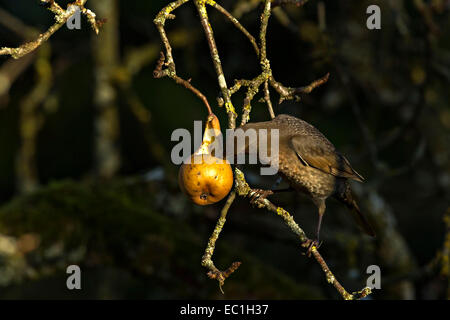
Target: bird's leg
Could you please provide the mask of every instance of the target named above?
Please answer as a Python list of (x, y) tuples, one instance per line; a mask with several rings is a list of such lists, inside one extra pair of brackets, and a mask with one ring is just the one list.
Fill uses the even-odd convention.
[(316, 235), (317, 242), (319, 242), (320, 235), (321, 223), (322, 225), (323, 211), (322, 213), (320, 209), (319, 211), (319, 216), (317, 228)]
[(311, 251), (313, 247), (319, 248), (321, 244), (319, 238), (320, 240), (320, 232), (322, 221), (323, 216), (326, 208), (324, 199), (315, 203), (318, 205), (319, 217), (316, 233), (316, 239), (314, 240), (309, 240), (309, 245), (306, 253), (309, 258), (311, 255)]
[(306, 252), (307, 257), (310, 257), (312, 252), (312, 249), (315, 248), (317, 248), (316, 249), (320, 247), (318, 240), (313, 240), (309, 239), (307, 240), (308, 246), (308, 248)]

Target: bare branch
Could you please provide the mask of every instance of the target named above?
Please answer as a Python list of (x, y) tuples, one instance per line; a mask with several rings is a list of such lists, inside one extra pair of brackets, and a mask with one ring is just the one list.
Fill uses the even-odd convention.
[(26, 43), (16, 48), (4, 47), (0, 49), (0, 55), (9, 55), (16, 59), (17, 59), (33, 51), (40, 46), (46, 41), (67, 22), (70, 17), (78, 10), (87, 17), (89, 22), (98, 35), (99, 28), (103, 23), (105, 21), (97, 21), (93, 12), (83, 6), (87, 0), (76, 0), (75, 2), (68, 4), (66, 10), (62, 9), (54, 0), (40, 0), (47, 8), (49, 10), (55, 14), (56, 23), (50, 27), (47, 31), (39, 35), (37, 39), (31, 42)]
[(215, 40), (212, 28), (209, 22), (209, 20), (205, 5), (206, 3), (213, 5), (215, 2), (212, 0), (194, 0), (196, 6), (200, 16), (200, 20), (205, 33), (206, 38), (209, 46), (212, 59), (217, 76), (219, 86), (223, 97), (226, 110), (228, 115), (229, 123), (229, 128), (234, 130), (237, 116), (232, 102), (230, 93), (228, 89), (226, 79), (223, 70), (220, 57), (218, 51)]
[(304, 87), (292, 88), (283, 86), (282, 84), (278, 82), (272, 77), (270, 81), (271, 86), (279, 93), (280, 97), (279, 103), (281, 104), (284, 100), (290, 100), (295, 99), (299, 102), (302, 94), (308, 94), (312, 92), (316, 88), (324, 84), (328, 81), (330, 73), (327, 73), (326, 75), (314, 81), (310, 84)]
[(191, 91), (202, 100), (206, 107), (208, 111), (208, 114), (212, 114), (212, 111), (210, 106), (206, 98), (199, 90), (192, 86), (189, 80), (185, 80), (181, 78), (175, 74), (168, 72), (168, 69), (162, 70), (165, 61), (165, 57), (163, 52), (160, 53), (160, 58), (157, 64), (156, 68), (153, 73), (154, 78), (161, 78), (165, 76), (167, 76), (173, 79), (176, 83), (181, 85), (190, 90)]
[(276, 117), (275, 116), (273, 109), (272, 103), (270, 97), (270, 93), (269, 89), (268, 80), (266, 80), (264, 84), (264, 99), (268, 107), (269, 112), (272, 119)]
[(231, 205), (234, 201), (236, 196), (236, 192), (234, 189), (230, 194), (221, 212), (220, 217), (208, 242), (208, 244), (204, 254), (202, 258), (202, 266), (203, 266), (209, 269), (208, 276), (209, 278), (218, 280), (220, 289), (223, 294), (222, 287), (226, 279), (240, 266), (241, 262), (233, 262), (231, 266), (225, 271), (221, 271), (216, 268), (212, 260), (212, 256), (214, 252), (216, 242), (221, 232), (226, 221), (226, 217), (228, 212)]
[(223, 14), (226, 18), (230, 20), (230, 22), (244, 34), (248, 39), (251, 43), (257, 55), (259, 55), (259, 48), (254, 37), (248, 32), (246, 28), (242, 26), (240, 22), (230, 13), (216, 2), (211, 3), (213, 4), (209, 3), (209, 4)]
[[(294, 233), (298, 236), (302, 247), (309, 248), (312, 242), (306, 235), (304, 231), (298, 226), (291, 214), (284, 209), (276, 206), (266, 198), (258, 198), (257, 202), (258, 208), (264, 208), (271, 212), (276, 213), (277, 215), (282, 217), (286, 224), (291, 230)], [(336, 278), (315, 246), (313, 245), (310, 250), (314, 258), (320, 265), (326, 276), (327, 282), (333, 285), (345, 300), (351, 300), (363, 298), (371, 293), (371, 289), (367, 287), (363, 288), (361, 291), (349, 294)], [(246, 181), (243, 173), (238, 169), (235, 170), (236, 180), (236, 190), (240, 196), (247, 197), (252, 195), (252, 190)]]

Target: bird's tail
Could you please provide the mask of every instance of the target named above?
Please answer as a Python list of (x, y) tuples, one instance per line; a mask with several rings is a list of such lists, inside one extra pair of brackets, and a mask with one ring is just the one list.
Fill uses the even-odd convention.
[(358, 205), (354, 198), (354, 196), (349, 185), (347, 186), (344, 193), (338, 195), (338, 199), (342, 202), (349, 208), (352, 215), (357, 224), (362, 228), (364, 232), (373, 237), (375, 237), (375, 233), (372, 227), (365, 216), (360, 210)]

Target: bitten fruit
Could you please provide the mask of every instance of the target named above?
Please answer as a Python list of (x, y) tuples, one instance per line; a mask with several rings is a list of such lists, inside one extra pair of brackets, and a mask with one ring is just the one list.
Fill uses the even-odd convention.
[(233, 183), (233, 173), (229, 162), (225, 159), (218, 158), (210, 154), (209, 149), (209, 145), (215, 140), (215, 136), (220, 135), (220, 125), (218, 119), (214, 114), (209, 114), (201, 147), (190, 158), (190, 163), (185, 163), (180, 167), (178, 179), (181, 190), (188, 196), (191, 201), (199, 205), (207, 205), (215, 203), (223, 199), (231, 190)]
[[(179, 172), (179, 183), (182, 190), (190, 199), (190, 200), (199, 205), (207, 205), (215, 203), (223, 199), (231, 190), (233, 183), (233, 173), (230, 165), (226, 160), (217, 158), (211, 155), (204, 154), (194, 155), (191, 156), (191, 163), (182, 165)], [(193, 161), (201, 162), (197, 164)]]

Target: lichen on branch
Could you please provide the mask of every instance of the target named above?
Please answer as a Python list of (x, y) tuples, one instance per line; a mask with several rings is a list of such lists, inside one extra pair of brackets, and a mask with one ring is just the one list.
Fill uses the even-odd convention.
[(97, 20), (95, 13), (85, 7), (86, 0), (77, 0), (67, 5), (67, 9), (63, 9), (55, 0), (40, 0), (41, 4), (54, 14), (56, 22), (46, 31), (40, 34), (36, 40), (24, 44), (16, 48), (6, 47), (0, 48), (0, 55), (9, 55), (16, 59), (20, 58), (36, 49), (46, 41), (58, 30), (79, 10), (87, 19), (93, 29), (98, 35), (99, 29), (104, 22), (104, 20)]

